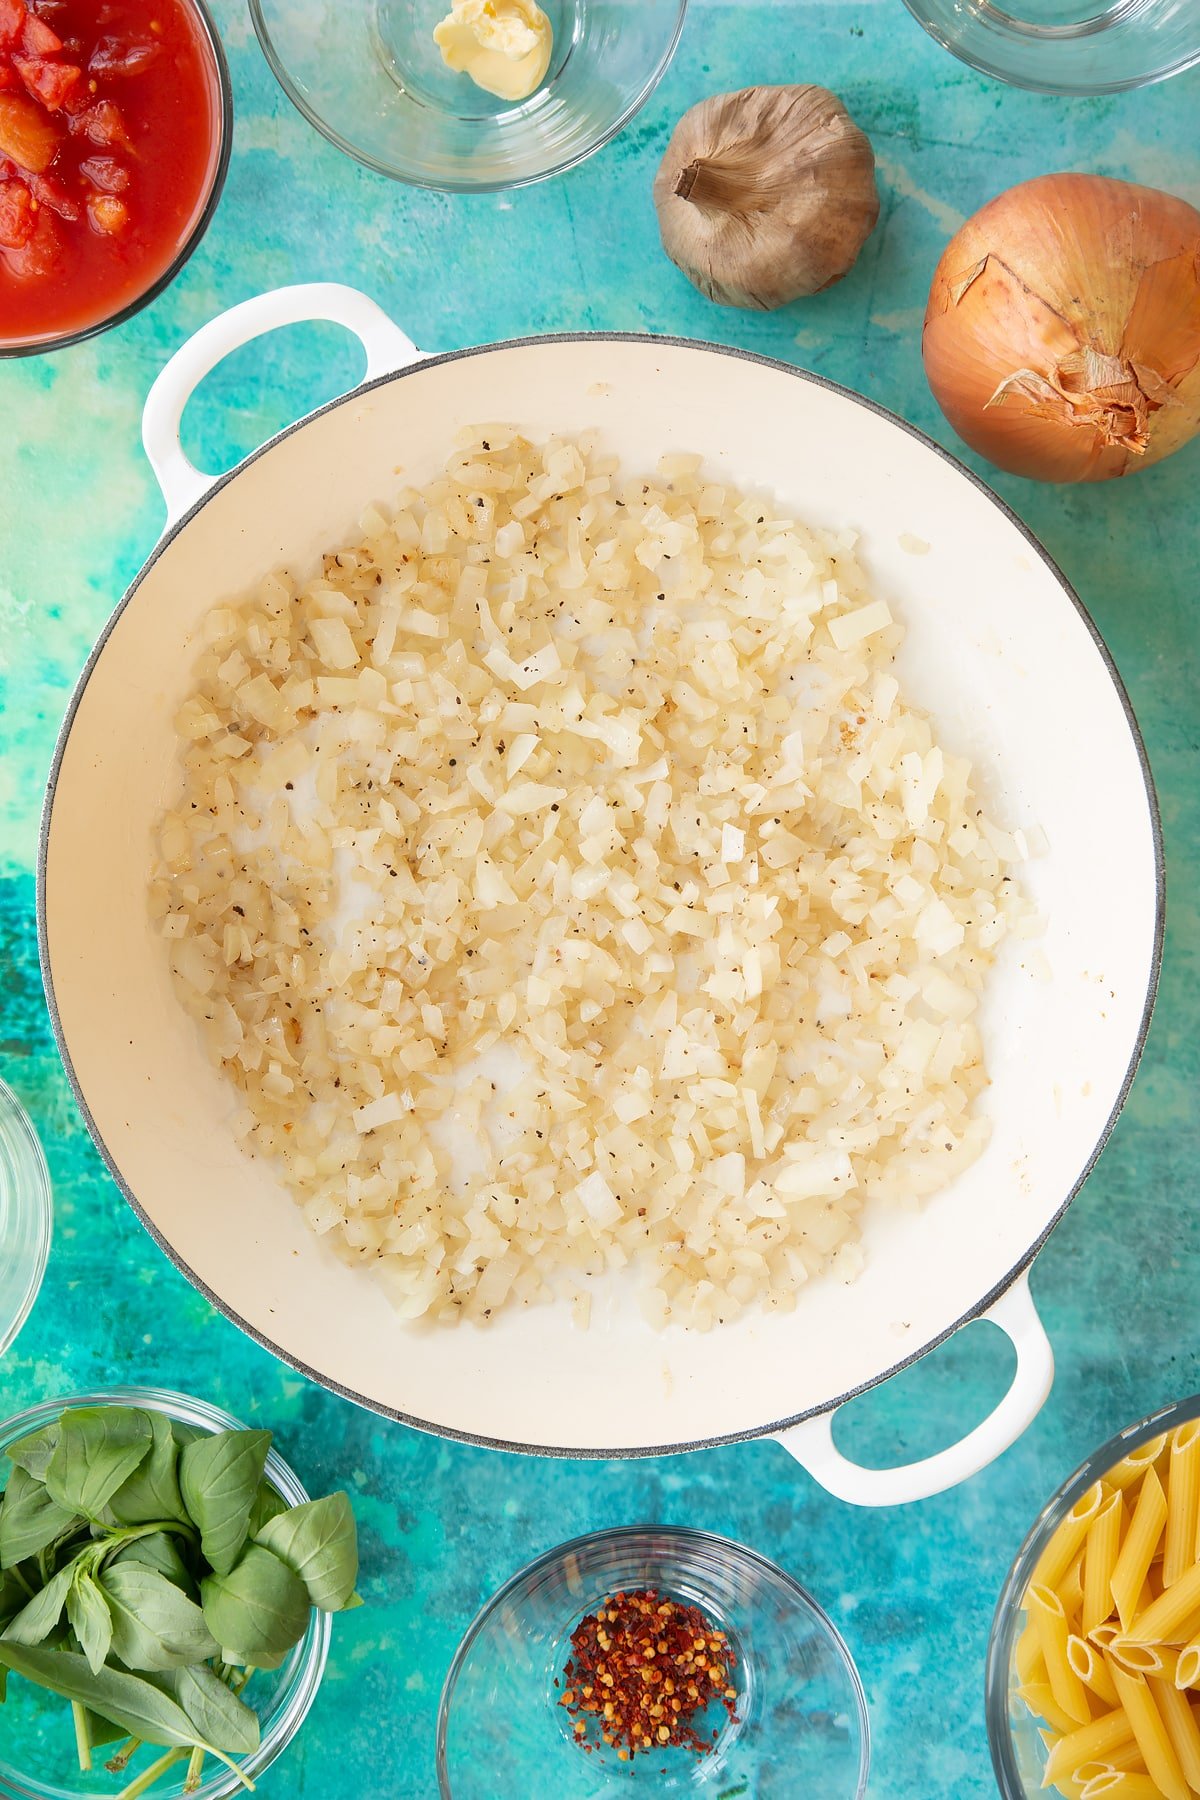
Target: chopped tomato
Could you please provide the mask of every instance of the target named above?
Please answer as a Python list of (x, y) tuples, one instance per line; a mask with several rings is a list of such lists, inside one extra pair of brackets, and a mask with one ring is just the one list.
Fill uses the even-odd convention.
[(27, 10), (24, 0), (0, 0), (0, 43), (12, 43), (20, 36), (27, 16)]
[(62, 40), (52, 28), (34, 12), (27, 12), (21, 30), (22, 47), (28, 55), (43, 56), (55, 54), (63, 49)]
[(52, 274), (61, 261), (62, 241), (54, 218), (42, 208), (34, 215), (35, 221), (32, 232), (25, 244), (18, 249), (7, 252), (4, 259), (9, 269), (21, 279), (34, 279)]
[(72, 196), (66, 186), (51, 170), (43, 174), (31, 174), (28, 184), (38, 205), (47, 207), (68, 223), (78, 222), (82, 215), (81, 206)]
[(128, 221), (128, 209), (123, 201), (111, 195), (99, 194), (88, 199), (88, 215), (95, 229), (106, 235), (112, 235), (122, 230)]
[(0, 351), (14, 345), (36, 346), (105, 321), (148, 292), (172, 267), (200, 221), (221, 163), (221, 81), (205, 28), (190, 0), (0, 0)]
[(0, 182), (0, 248), (11, 250), (22, 249), (33, 233), (35, 217), (30, 189), (20, 179)]
[(117, 37), (105, 36), (98, 41), (88, 61), (89, 71), (95, 75), (109, 75), (130, 76), (142, 73), (156, 58), (162, 45), (157, 41), (126, 43)]
[(74, 65), (46, 60), (37, 56), (13, 55), (13, 63), (28, 91), (52, 111), (61, 110), (69, 95), (75, 90), (81, 79), (82, 71)]
[(129, 170), (115, 158), (110, 156), (94, 156), (83, 160), (79, 166), (80, 174), (98, 190), (107, 193), (120, 193), (128, 188), (130, 181)]
[(93, 144), (103, 147), (112, 146), (129, 147), (129, 141), (119, 108), (111, 100), (102, 100), (72, 117), (70, 127), (73, 132), (82, 133)]
[(0, 98), (0, 152), (25, 170), (40, 173), (48, 167), (59, 147), (60, 133), (55, 123), (32, 99), (20, 94), (2, 94)]

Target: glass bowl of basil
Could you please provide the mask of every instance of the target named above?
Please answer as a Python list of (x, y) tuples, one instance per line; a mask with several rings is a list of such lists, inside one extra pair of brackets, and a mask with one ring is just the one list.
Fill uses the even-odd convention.
[(356, 1604), (357, 1549), (353, 1516), (344, 1493), (314, 1501), (272, 1446), (269, 1431), (249, 1431), (204, 1401), (154, 1389), (113, 1387), (35, 1405), (0, 1427), (0, 1800), (79, 1800), (85, 1796), (221, 1799), (246, 1790), (292, 1739), (313, 1703), (326, 1666), (333, 1612)]

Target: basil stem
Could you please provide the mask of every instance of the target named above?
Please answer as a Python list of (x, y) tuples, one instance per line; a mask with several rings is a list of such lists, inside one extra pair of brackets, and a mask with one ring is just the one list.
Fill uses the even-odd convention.
[(120, 1791), (115, 1800), (133, 1800), (149, 1790), (159, 1778), (188, 1754), (186, 1750), (179, 1748), (169, 1751), (145, 1769), (141, 1774)]
[(71, 1705), (79, 1766), (82, 1773), (90, 1772), (93, 1767), (90, 1738), (86, 1709), (79, 1701), (72, 1701)]

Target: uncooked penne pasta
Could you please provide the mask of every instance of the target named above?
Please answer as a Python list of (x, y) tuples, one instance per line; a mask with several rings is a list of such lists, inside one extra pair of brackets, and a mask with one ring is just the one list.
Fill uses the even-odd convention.
[(1165, 1676), (1173, 1681), (1177, 1662), (1177, 1653), (1170, 1646), (1159, 1644), (1144, 1644), (1125, 1636), (1118, 1636), (1108, 1647), (1107, 1654), (1130, 1672), (1147, 1676)]
[[(1065, 1735), (1075, 1730), (1078, 1723), (1058, 1705), (1048, 1682), (1024, 1684), (1015, 1691), (1031, 1712), (1043, 1719), (1058, 1734)], [(1113, 1691), (1115, 1697), (1115, 1685)]]
[[(1063, 1774), (1054, 1784), (1057, 1793), (1064, 1796), (1064, 1800), (1078, 1800), (1082, 1793), (1082, 1784)], [(1048, 1754), (1052, 1753), (1055, 1743), (1055, 1733), (1051, 1730), (1039, 1730), (1038, 1734)], [(1049, 1787), (1048, 1779), (1043, 1782), (1043, 1787)]]
[(1169, 1587), (1179, 1580), (1198, 1561), (1198, 1533), (1200, 1529), (1200, 1420), (1193, 1420), (1173, 1433), (1168, 1466), (1167, 1496), (1168, 1506), (1163, 1567), (1163, 1583)]
[(1023, 1685), (1045, 1680), (1045, 1663), (1042, 1655), (1038, 1631), (1035, 1621), (1028, 1616), (1014, 1645), (1014, 1664), (1019, 1682)]
[(1128, 1517), (1123, 1495), (1118, 1491), (1110, 1493), (1093, 1520), (1086, 1538), (1084, 1573), (1084, 1592), (1081, 1623), (1083, 1636), (1089, 1636), (1112, 1612), (1111, 1578), (1116, 1564), (1123, 1532)]
[(1167, 1589), (1144, 1611), (1128, 1622), (1122, 1617), (1126, 1638), (1139, 1643), (1171, 1643), (1183, 1628), (1191, 1623), (1200, 1607), (1200, 1563), (1195, 1563), (1189, 1570)]
[(1112, 1770), (1145, 1773), (1145, 1764), (1136, 1741), (1131, 1739), (1128, 1743), (1106, 1753), (1103, 1759), (1090, 1764), (1082, 1765), (1076, 1772), (1076, 1778), (1084, 1782), (1099, 1773)]
[(1043, 1785), (1070, 1800), (1200, 1800), (1200, 1423), (1199, 1418), (1141, 1445), (1081, 1495), (1043, 1550), (1024, 1600), (1026, 1618), (1013, 1649), (1019, 1694), (1039, 1722), (1047, 1754)]
[(1148, 1774), (1110, 1770), (1093, 1778), (1081, 1786), (1080, 1792), (1081, 1800), (1162, 1800), (1162, 1791)]
[(1052, 1589), (1034, 1583), (1027, 1592), (1025, 1604), (1036, 1625), (1047, 1672), (1047, 1679), (1059, 1707), (1080, 1724), (1086, 1724), (1091, 1719), (1091, 1710), (1083, 1684), (1070, 1666), (1067, 1653), (1069, 1626), (1061, 1600)]
[(1135, 1485), (1143, 1479), (1148, 1469), (1154, 1465), (1163, 1451), (1167, 1441), (1167, 1434), (1161, 1434), (1130, 1453), (1104, 1475), (1104, 1481), (1109, 1487), (1124, 1490)]
[[(1143, 1584), (1134, 1607), (1135, 1619), (1147, 1610), (1162, 1593), (1161, 1583), (1156, 1583), (1154, 1579), (1156, 1571), (1153, 1567)], [(1161, 1541), (1156, 1555), (1161, 1553)]]
[[(1068, 1661), (1073, 1671), (1097, 1696), (1108, 1708), (1119, 1703), (1116, 1688), (1103, 1657), (1097, 1648), (1078, 1635), (1073, 1634), (1068, 1637), (1067, 1653)], [(1047, 1714), (1042, 1713), (1052, 1725), (1056, 1722)]]
[(1157, 1783), (1163, 1800), (1193, 1800), (1184, 1777), (1165, 1724), (1146, 1681), (1141, 1677), (1130, 1673), (1110, 1658), (1109, 1667), (1134, 1738), (1142, 1754), (1148, 1775)]
[(1102, 1483), (1097, 1482), (1084, 1493), (1069, 1510), (1040, 1557), (1031, 1579), (1034, 1583), (1056, 1589), (1083, 1547), (1093, 1521), (1104, 1504), (1106, 1493)]
[(1165, 1726), (1184, 1778), (1192, 1789), (1200, 1794), (1200, 1729), (1184, 1693), (1178, 1690), (1171, 1679), (1151, 1676), (1148, 1682), (1154, 1702)]
[(1073, 1562), (1056, 1589), (1069, 1623), (1075, 1625), (1079, 1623), (1081, 1618), (1083, 1598), (1083, 1557), (1081, 1553)]
[(1112, 1576), (1111, 1588), (1123, 1629), (1128, 1636), (1155, 1551), (1159, 1544), (1167, 1514), (1166, 1498), (1156, 1472), (1151, 1467), (1145, 1474), (1131, 1521)]
[(1104, 1761), (1109, 1753), (1135, 1740), (1131, 1722), (1123, 1709), (1115, 1710), (1060, 1738), (1050, 1749), (1044, 1775), (1044, 1786), (1056, 1783), (1060, 1776), (1072, 1776), (1077, 1768), (1090, 1761)]

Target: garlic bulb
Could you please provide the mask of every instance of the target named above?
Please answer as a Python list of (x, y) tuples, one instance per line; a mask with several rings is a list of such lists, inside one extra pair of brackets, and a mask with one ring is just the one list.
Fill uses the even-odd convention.
[(814, 85), (751, 88), (713, 97), (688, 110), (675, 129), (653, 184), (663, 245), (668, 255), (703, 293), (721, 304), (769, 310), (829, 286), (848, 273), (876, 222), (879, 208), (871, 145), (833, 94)]
[(952, 426), (967, 443), (1002, 469), (1050, 482), (1092, 481), (1121, 476), (1159, 460), (1200, 432), (1200, 213), (1181, 199), (1153, 189), (1095, 175), (1059, 173), (1020, 184), (986, 205), (962, 227), (943, 254), (933, 279), (923, 333), (923, 354), (930, 387)]

